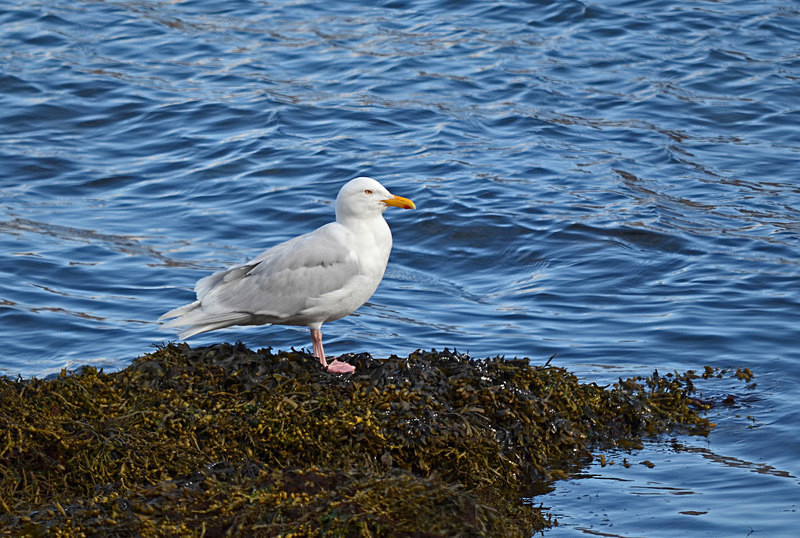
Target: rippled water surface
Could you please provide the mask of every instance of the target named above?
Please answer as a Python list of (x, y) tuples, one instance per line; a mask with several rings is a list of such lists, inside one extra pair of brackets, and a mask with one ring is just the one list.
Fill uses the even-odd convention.
[[(707, 398), (734, 394), (736, 405), (711, 411), (717, 428), (708, 439), (677, 436), (652, 440), (643, 451), (606, 455), (615, 465), (593, 465), (534, 501), (550, 507), (561, 523), (549, 535), (660, 536), (791, 536), (800, 524), (800, 414), (797, 409), (800, 353), (800, 5), (790, 1), (471, 2), (151, 1), (17, 1), (0, 8), (0, 373), (43, 376), (85, 363), (116, 369), (173, 335), (158, 332), (157, 316), (192, 299), (195, 280), (332, 219), (332, 201), (343, 182), (360, 174), (377, 177), (392, 191), (417, 202), (417, 211), (386, 211), (396, 241), (386, 278), (372, 300), (355, 315), (326, 325), (326, 351), (404, 355), (417, 348), (455, 347), (478, 358), (498, 354), (553, 361), (601, 384), (631, 375), (711, 367), (752, 369), (756, 386), (731, 381), (707, 385)], [(306, 329), (274, 327), (225, 330), (196, 337), (194, 345), (240, 340), (253, 347), (310, 347)]]

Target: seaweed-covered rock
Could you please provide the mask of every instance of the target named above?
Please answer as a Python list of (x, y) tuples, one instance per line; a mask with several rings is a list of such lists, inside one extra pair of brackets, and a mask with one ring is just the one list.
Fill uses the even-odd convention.
[(590, 449), (611, 445), (635, 447), (643, 437), (679, 427), (690, 433), (706, 434), (712, 425), (697, 413), (698, 401), (691, 398), (693, 374), (660, 376), (622, 381), (609, 388), (581, 383), (563, 368), (530, 365), (528, 360), (474, 359), (455, 352), (416, 351), (407, 358), (372, 359), (368, 354), (340, 357), (356, 365), (355, 375), (331, 375), (305, 352), (251, 351), (239, 344), (193, 349), (184, 344), (167, 346), (138, 359), (122, 371), (106, 374), (89, 367), (48, 380), (0, 380), (0, 529), (9, 534), (103, 534), (147, 536), (188, 535), (300, 535), (451, 536), (455, 535), (522, 536), (551, 524), (549, 517), (521, 500), (537, 486), (564, 476), (565, 468), (590, 461)]

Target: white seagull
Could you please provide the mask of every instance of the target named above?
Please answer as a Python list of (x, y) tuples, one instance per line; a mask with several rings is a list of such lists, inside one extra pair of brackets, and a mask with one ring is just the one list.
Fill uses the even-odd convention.
[(346, 362), (335, 360), (328, 364), (323, 350), (321, 327), (323, 323), (341, 318), (352, 313), (370, 298), (383, 278), (392, 246), (392, 234), (382, 214), (390, 206), (414, 210), (415, 204), (409, 199), (393, 195), (375, 179), (359, 176), (340, 188), (335, 207), (336, 220), (313, 231), (272, 247), (251, 261), (208, 276), (198, 281), (195, 287), (196, 301), (163, 314), (158, 321), (170, 319), (163, 328), (185, 327), (178, 335), (183, 340), (197, 334), (234, 325), (256, 325), (275, 324), (307, 326), (311, 332), (314, 355), (328, 371), (335, 373), (353, 373), (354, 367)]

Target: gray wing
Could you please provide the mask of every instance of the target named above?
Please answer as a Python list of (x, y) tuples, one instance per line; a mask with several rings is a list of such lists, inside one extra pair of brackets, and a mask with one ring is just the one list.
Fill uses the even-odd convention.
[(343, 288), (361, 272), (358, 257), (349, 246), (347, 239), (348, 232), (336, 223), (331, 223), (312, 232), (273, 247), (250, 262), (209, 276), (199, 281), (195, 288), (200, 305), (207, 319), (232, 313), (246, 313), (259, 318), (261, 322), (291, 322), (293, 317), (308, 307), (310, 301), (323, 295)]

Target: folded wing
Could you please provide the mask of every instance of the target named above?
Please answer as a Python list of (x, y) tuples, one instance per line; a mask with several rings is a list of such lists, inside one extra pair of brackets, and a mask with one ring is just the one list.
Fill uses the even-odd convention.
[(278, 323), (305, 325), (309, 320), (305, 317), (308, 308), (319, 303), (320, 297), (347, 289), (361, 273), (358, 257), (349, 245), (347, 230), (337, 223), (331, 223), (314, 231), (273, 247), (249, 262), (211, 275), (198, 281), (195, 288), (197, 301), (166, 313), (161, 319), (173, 318), (165, 327), (188, 327), (179, 335), (182, 339), (199, 333), (233, 325)]

